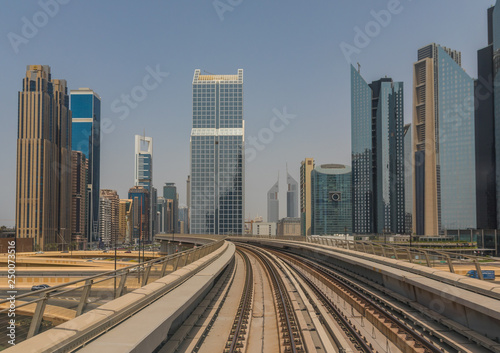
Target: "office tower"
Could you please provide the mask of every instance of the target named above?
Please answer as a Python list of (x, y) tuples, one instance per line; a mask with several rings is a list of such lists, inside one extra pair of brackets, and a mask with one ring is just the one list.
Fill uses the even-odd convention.
[(297, 182), (288, 172), (288, 167), (287, 170), (287, 183), (288, 187), (287, 194), (287, 218), (299, 218), (298, 205), (298, 201), (299, 187)]
[(414, 203), (413, 222), (417, 235), (435, 236), (450, 230), (476, 229), (476, 214), (474, 118), (474, 82), (461, 67), (461, 53), (435, 44), (431, 44), (418, 50), (418, 60), (414, 65), (413, 110), (413, 123), (414, 177)]
[(100, 200), (100, 204), (99, 215), (100, 219), (99, 224), (100, 236), (100, 240), (105, 246), (109, 246), (113, 244), (112, 239), (112, 202), (109, 198), (101, 197)]
[(157, 193), (157, 189), (154, 187), (152, 187), (152, 190), (150, 194), (151, 201), (150, 210), (151, 210), (150, 217), (150, 231), (151, 229), (150, 235), (150, 239), (153, 240), (156, 233), (157, 225), (156, 227), (157, 213), (157, 197), (158, 199)]
[[(478, 51), (477, 55), (478, 69), (478, 78), (475, 82), (475, 135), (476, 183), (477, 229), (497, 229), (498, 222), (497, 217), (497, 175), (497, 164), (496, 157), (500, 151), (495, 146), (498, 134), (496, 130), (495, 115), (497, 92), (495, 88), (497, 66), (494, 62), (494, 40), (495, 36), (494, 27), (494, 18), (498, 24), (496, 32), (500, 31), (500, 15), (493, 16), (497, 11), (491, 6), (488, 10), (488, 46)], [(500, 32), (497, 37), (500, 38)]]
[(87, 238), (89, 243), (96, 242), (99, 240), (99, 209), (100, 187), (100, 139), (101, 99), (97, 93), (88, 88), (81, 88), (77, 90), (71, 90), (70, 97), (72, 116), (72, 150), (83, 152), (88, 162), (87, 193)]
[(118, 239), (119, 229), (119, 207), (120, 199), (116, 191), (107, 189), (100, 189), (100, 199), (106, 199), (110, 200), (110, 205), (111, 209), (110, 220), (111, 223), (110, 228), (111, 233), (110, 234), (110, 239), (111, 245), (114, 245), (116, 240)]
[(134, 186), (133, 188), (129, 189), (128, 198), (132, 200), (133, 204), (132, 211), (132, 242), (144, 241), (148, 241), (150, 232), (149, 231), (149, 224), (150, 226), (149, 218), (151, 213), (149, 208), (151, 203), (149, 199), (150, 197), (149, 193), (147, 189), (141, 186)]
[(315, 235), (324, 235), (347, 234), (352, 233), (352, 182), (351, 167), (337, 164), (326, 164), (314, 168), (311, 174), (311, 233)]
[(405, 221), (404, 196), (404, 155), (403, 132), (404, 121), (403, 84), (386, 77), (368, 84), (357, 70), (351, 64), (351, 111), (353, 198), (353, 233), (382, 233), (387, 232), (400, 233), (404, 232)]
[(163, 197), (161, 196), (157, 198), (156, 210), (157, 216), (156, 225), (157, 233), (166, 233), (167, 213), (167, 200)]
[(156, 193), (153, 189), (153, 139), (144, 135), (135, 135), (135, 180), (134, 185), (144, 187), (148, 192), (150, 204), (148, 206), (150, 213), (148, 216), (149, 223), (148, 228), (149, 232), (145, 238), (146, 239), (152, 240), (154, 235), (154, 221), (156, 218), (156, 210), (155, 205), (156, 199), (153, 199)]
[(71, 206), (72, 217), (71, 226), (72, 224), (71, 241), (74, 245), (73, 248), (81, 249), (87, 241), (87, 186), (88, 166), (88, 162), (83, 152), (77, 151), (72, 151), (72, 208)]
[(405, 200), (404, 198), (405, 206), (405, 234), (413, 234), (413, 224), (412, 220), (413, 204), (413, 171), (412, 158), (413, 154), (412, 137), (412, 133), (411, 124), (406, 124), (404, 127), (404, 152), (405, 158), (404, 165), (405, 175), (404, 173), (405, 181)]
[(119, 204), (119, 225), (118, 244), (128, 244), (131, 242), (132, 232), (132, 214), (133, 200), (129, 199), (120, 199)]
[(243, 109), (243, 70), (239, 69), (237, 75), (201, 75), (199, 70), (195, 70), (193, 81), (193, 127), (191, 133), (191, 203), (190, 232), (194, 234), (243, 234), (244, 226), (244, 182), (245, 178), (244, 169), (244, 132)]
[(16, 238), (32, 238), (35, 248), (46, 249), (67, 247), (71, 239), (71, 162), (71, 115), (65, 80), (51, 79), (50, 66), (38, 65), (28, 65), (23, 84), (23, 89), (18, 95), (19, 113), (18, 124), (16, 197)]
[(315, 166), (313, 158), (307, 158), (301, 162), (300, 173), (300, 208), (301, 216), (300, 214), (301, 221), (302, 235), (306, 236), (311, 234), (311, 216), (312, 218), (311, 209), (311, 173)]
[(267, 221), (270, 222), (278, 222), (279, 218), (279, 200), (278, 196), (279, 190), (279, 178), (278, 180), (271, 188), (268, 192), (267, 195)]
[(179, 218), (178, 209), (179, 205), (177, 189), (174, 183), (165, 183), (163, 190), (163, 197), (167, 203), (167, 209), (169, 213), (165, 231), (167, 233), (179, 233), (179, 227), (178, 222)]
[(180, 206), (179, 209), (179, 225), (180, 225), (182, 221), (183, 228), (181, 227), (180, 226), (179, 233), (184, 234), (188, 234), (188, 214), (189, 210), (187, 206)]

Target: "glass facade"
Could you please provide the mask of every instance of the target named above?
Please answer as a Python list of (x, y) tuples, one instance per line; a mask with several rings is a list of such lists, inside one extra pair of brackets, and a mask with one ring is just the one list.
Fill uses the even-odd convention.
[(311, 230), (311, 234), (316, 235), (328, 235), (352, 233), (352, 180), (351, 167), (342, 165), (330, 164), (317, 167), (311, 172), (311, 192), (312, 206), (311, 211), (312, 215)]
[(353, 206), (353, 233), (374, 233), (375, 229), (374, 214), (373, 210), (374, 204), (373, 176), (372, 169), (373, 162), (372, 157), (373, 153), (372, 148), (372, 115), (371, 108), (372, 92), (370, 87), (355, 68), (351, 64), (351, 118), (352, 170)]
[(299, 187), (298, 183), (287, 171), (287, 182), (288, 186), (287, 195), (287, 218), (298, 218), (299, 214), (298, 209), (298, 205)]
[(438, 103), (438, 142), (438, 202), (440, 202), (441, 216), (441, 229), (476, 229), (475, 157), (474, 102), (474, 82), (460, 66), (440, 46), (437, 51)]
[(495, 5), (490, 14), (491, 18), (489, 43), (492, 43), (493, 47), (493, 88), (494, 119), (495, 133), (495, 148), (496, 170), (496, 195), (497, 225), (500, 224), (500, 75), (498, 74), (500, 70), (500, 10)]
[(367, 84), (356, 69), (351, 64), (352, 157), (354, 228), (354, 233), (380, 233), (387, 232), (400, 233), (404, 232), (405, 219), (404, 204), (404, 155), (403, 132), (404, 119), (403, 82), (394, 82), (389, 77)]
[(196, 70), (193, 79), (193, 128), (191, 134), (191, 204), (190, 232), (194, 234), (243, 234), (244, 226), (244, 133), (243, 110), (243, 70), (239, 69), (237, 75), (200, 75), (200, 70)]
[(99, 210), (100, 178), (100, 142), (101, 100), (99, 96), (93, 91), (89, 89), (71, 90), (70, 98), (72, 115), (72, 150), (83, 152), (88, 160), (88, 210), (87, 233), (89, 242), (97, 242), (99, 239)]
[(278, 195), (279, 191), (279, 179), (271, 188), (268, 192), (267, 195), (267, 222), (278, 222), (279, 220), (279, 199)]

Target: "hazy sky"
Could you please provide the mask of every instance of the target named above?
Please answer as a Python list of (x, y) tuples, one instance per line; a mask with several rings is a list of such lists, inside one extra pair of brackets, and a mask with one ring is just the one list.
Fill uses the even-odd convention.
[[(43, 0), (39, 1), (3, 1), (0, 16), (0, 101), (2, 126), (0, 144), (0, 224), (14, 225), (18, 93), (28, 64), (50, 65), (53, 78), (67, 79), (69, 88), (90, 87), (102, 97), (102, 119), (106, 119), (101, 150), (101, 188), (116, 189), (123, 199), (134, 182), (134, 135), (144, 131), (154, 139), (154, 184), (160, 190), (166, 181), (178, 184), (181, 204), (186, 204), (186, 178), (189, 173), (189, 139), (192, 120), (192, 79), (195, 68), (218, 74), (236, 74), (238, 68), (244, 69), (244, 115), (247, 141), (254, 137), (264, 146), (246, 166), (246, 216), (266, 215), (266, 194), (280, 173), (280, 216), (286, 216), (286, 162), (292, 175), (298, 180), (300, 161), (307, 157), (315, 158), (317, 164), (330, 163), (350, 164), (350, 73), (348, 60), (361, 63), (361, 72), (368, 83), (386, 75), (405, 84), (405, 121), (411, 122), (412, 63), (416, 61), (417, 49), (433, 42), (462, 51), (462, 65), (471, 76), (476, 76), (476, 51), (487, 45), (486, 10), (495, 0), (392, 0), (388, 1), (292, 0), (228, 0), (152, 1)], [(271, 136), (268, 129), (285, 110), (288, 115), (288, 124)], [(147, 80), (148, 91), (139, 88), (150, 70), (159, 71), (158, 84)], [(133, 93), (136, 97), (126, 115), (121, 96)], [(380, 10), (387, 10), (378, 17), (383, 26), (369, 23)], [(358, 31), (371, 34), (364, 41), (354, 37)], [(344, 55), (342, 48), (352, 51), (350, 55)], [(392, 11), (390, 20), (386, 15), (388, 7)]]

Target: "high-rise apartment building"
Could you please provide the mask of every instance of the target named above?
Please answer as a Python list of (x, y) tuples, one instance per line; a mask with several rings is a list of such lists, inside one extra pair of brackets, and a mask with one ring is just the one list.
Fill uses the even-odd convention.
[(47, 249), (51, 243), (60, 248), (66, 248), (71, 240), (71, 187), (72, 183), (71, 127), (71, 113), (69, 109), (69, 99), (65, 80), (52, 79), (49, 66), (39, 65), (28, 65), (23, 84), (23, 90), (18, 94), (19, 106), (17, 151), (16, 208), (16, 238), (33, 238), (35, 248)]
[(82, 249), (87, 242), (87, 188), (88, 166), (88, 162), (83, 152), (77, 151), (72, 151), (72, 208), (71, 206), (72, 217), (71, 226), (72, 224), (71, 242), (76, 244), (76, 249)]
[(474, 105), (474, 82), (461, 67), (461, 53), (432, 43), (418, 50), (418, 60), (414, 65), (413, 104), (413, 120), (414, 182), (414, 203), (413, 222), (417, 235), (436, 236), (448, 230), (476, 229), (476, 195)]
[(314, 235), (325, 235), (348, 234), (352, 232), (352, 190), (351, 186), (352, 182), (351, 167), (337, 164), (326, 164), (314, 168), (311, 174), (311, 233)]
[(132, 223), (133, 219), (132, 218), (133, 200), (129, 199), (120, 199), (119, 204), (119, 219), (118, 224), (119, 222), (118, 243), (121, 244), (130, 244), (132, 237)]
[(201, 75), (199, 70), (195, 70), (193, 81), (193, 127), (191, 133), (191, 203), (190, 232), (194, 234), (244, 234), (244, 183), (245, 179), (243, 101), (243, 70), (239, 69), (237, 75)]
[(287, 187), (288, 185), (287, 194), (287, 218), (299, 218), (298, 206), (299, 190), (299, 186), (296, 180), (289, 174), (287, 169)]
[(368, 84), (357, 70), (351, 64), (351, 121), (353, 209), (353, 233), (380, 233), (387, 232), (400, 233), (404, 232), (405, 220), (404, 197), (404, 152), (403, 133), (404, 119), (403, 84), (386, 77)]
[(87, 239), (90, 243), (99, 241), (99, 209), (100, 187), (100, 142), (101, 100), (98, 94), (89, 88), (81, 88), (77, 90), (71, 90), (70, 97), (72, 116), (72, 150), (82, 152), (85, 156), (88, 162), (88, 171), (86, 193), (87, 201), (87, 217), (86, 221), (87, 227)]
[(413, 234), (413, 223), (412, 219), (413, 209), (413, 166), (412, 162), (413, 160), (412, 129), (411, 124), (406, 124), (404, 127), (404, 167), (405, 173), (404, 175), (405, 179), (404, 184), (405, 182), (405, 229), (404, 234)]
[(113, 244), (112, 237), (112, 202), (110, 199), (101, 197), (100, 200), (100, 204), (99, 215), (100, 219), (99, 224), (100, 236), (100, 240), (104, 245), (109, 247)]
[(279, 190), (279, 178), (278, 180), (271, 188), (267, 193), (267, 222), (278, 222), (279, 218), (279, 200), (278, 196)]
[(302, 235), (306, 236), (311, 235), (311, 219), (312, 215), (311, 210), (311, 173), (315, 166), (313, 158), (307, 158), (301, 162), (300, 173), (300, 208), (301, 216), (300, 214), (301, 221)]
[[(119, 232), (119, 207), (120, 199), (116, 191), (107, 189), (100, 189), (100, 196), (101, 200), (104, 199), (108, 199), (110, 202), (110, 232), (109, 239), (110, 243), (106, 243), (103, 239), (102, 241), (108, 245), (110, 244), (114, 245), (118, 238)], [(103, 232), (100, 234), (104, 234)]]

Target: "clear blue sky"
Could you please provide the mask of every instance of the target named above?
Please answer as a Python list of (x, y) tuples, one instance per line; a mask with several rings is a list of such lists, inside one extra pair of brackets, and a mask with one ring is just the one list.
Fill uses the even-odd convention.
[[(185, 181), (189, 171), (189, 138), (191, 126), (191, 84), (195, 68), (218, 74), (235, 74), (238, 68), (244, 68), (244, 115), (247, 139), (269, 127), (275, 109), (296, 115), (289, 125), (275, 136), (246, 168), (246, 216), (266, 215), (266, 192), (274, 184), (279, 170), (281, 187), (281, 217), (286, 214), (286, 161), (292, 174), (298, 181), (300, 161), (307, 157), (315, 158), (317, 164), (330, 163), (350, 164), (350, 86), (349, 65), (340, 48), (342, 42), (353, 45), (356, 25), (363, 29), (372, 18), (371, 11), (385, 10), (392, 1), (289, 0), (285, 1), (243, 0), (219, 0), (229, 10), (219, 16), (211, 0), (171, 1), (135, 1), (59, 0), (66, 3), (47, 17), (39, 13), (42, 9), (38, 1), (4, 1), (0, 17), (0, 51), (1, 55), (0, 98), (2, 133), (0, 141), (0, 224), (14, 225), (17, 121), (17, 94), (28, 64), (50, 64), (53, 78), (65, 78), (70, 88), (90, 87), (102, 96), (102, 117), (108, 119), (113, 127), (103, 137), (101, 152), (101, 187), (117, 190), (123, 199), (133, 184), (134, 135), (144, 132), (154, 138), (154, 184), (160, 189), (165, 182), (177, 182), (181, 203), (186, 203)], [(434, 42), (462, 51), (462, 65), (471, 76), (476, 76), (476, 51), (487, 44), (486, 10), (495, 0), (401, 0), (398, 12), (360, 52), (349, 57), (353, 63), (360, 62), (363, 77), (370, 82), (386, 75), (405, 83), (406, 122), (411, 122), (411, 102), (412, 67), (418, 47)], [(155, 69), (159, 65), (160, 71), (170, 73), (124, 120), (111, 107), (113, 102), (142, 84), (148, 66)], [(17, 54), (11, 44), (12, 33), (23, 36), (23, 18), (40, 26), (17, 46)]]

